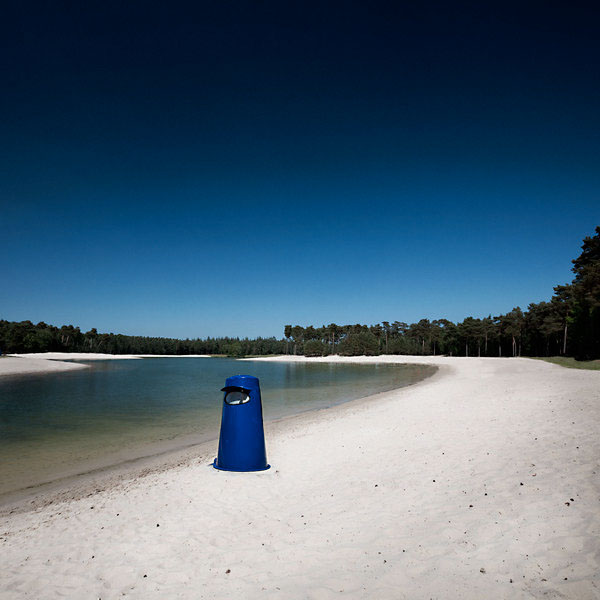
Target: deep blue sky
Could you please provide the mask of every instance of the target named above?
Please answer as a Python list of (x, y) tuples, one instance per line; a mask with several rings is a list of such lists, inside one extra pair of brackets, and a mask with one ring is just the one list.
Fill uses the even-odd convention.
[(600, 77), (599, 12), (565, 3), (489, 3), (278, 2), (170, 2), (154, 8), (150, 2), (18, 3), (3, 14), (0, 55), (3, 84), (0, 99), (0, 318), (73, 325), (120, 333), (184, 337), (282, 335), (284, 324), (368, 323), (495, 315), (551, 297), (553, 285), (572, 280), (570, 260), (579, 254), (581, 242), (600, 222)]

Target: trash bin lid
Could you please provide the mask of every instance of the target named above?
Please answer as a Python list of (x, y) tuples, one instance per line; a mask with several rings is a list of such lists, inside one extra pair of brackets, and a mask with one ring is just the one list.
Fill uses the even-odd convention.
[(241, 392), (247, 394), (249, 394), (251, 390), (250, 389), (238, 386), (227, 386), (223, 388), (222, 387), (221, 391), (229, 393), (230, 392), (236, 391)]

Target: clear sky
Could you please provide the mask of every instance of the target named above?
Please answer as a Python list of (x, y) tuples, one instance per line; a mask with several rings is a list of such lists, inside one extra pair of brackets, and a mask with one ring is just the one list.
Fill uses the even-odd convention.
[(600, 80), (599, 9), (554, 2), (484, 3), (231, 1), (153, 3), (149, 2), (17, 3), (3, 10), (0, 111), (0, 318), (73, 325), (118, 333), (180, 337), (283, 335), (284, 324), (368, 323), (495, 315), (550, 298), (553, 286), (572, 280), (570, 260), (579, 254), (581, 242), (600, 222)]

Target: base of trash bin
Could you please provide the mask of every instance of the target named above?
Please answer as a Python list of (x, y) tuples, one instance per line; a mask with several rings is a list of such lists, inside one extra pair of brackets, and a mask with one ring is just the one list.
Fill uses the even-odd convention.
[(215, 458), (213, 462), (213, 467), (218, 470), (236, 472), (255, 472), (267, 470), (271, 468), (271, 465), (267, 464), (267, 466), (262, 468), (254, 469), (242, 469), (224, 468), (217, 465), (217, 459)]

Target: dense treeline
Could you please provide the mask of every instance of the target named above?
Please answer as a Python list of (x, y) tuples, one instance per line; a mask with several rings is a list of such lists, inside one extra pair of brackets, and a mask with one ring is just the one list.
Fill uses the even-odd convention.
[(215, 338), (184, 340), (170, 338), (131, 336), (109, 333), (98, 333), (96, 328), (84, 333), (72, 325), (57, 327), (43, 323), (34, 324), (29, 321), (19, 322), (10, 322), (0, 319), (0, 350), (5, 353), (38, 352), (88, 352), (114, 354), (159, 354), (176, 355), (199, 354), (222, 354), (232, 356), (241, 356), (257, 354), (280, 354), (285, 352), (285, 342), (274, 338), (241, 339), (237, 338)]
[(113, 354), (220, 354), (239, 357), (243, 356), (291, 353), (315, 356), (336, 353), (346, 355), (409, 354), (444, 354), (458, 356), (538, 356), (567, 355), (582, 359), (600, 358), (600, 225), (594, 237), (585, 237), (580, 256), (572, 261), (575, 278), (571, 284), (555, 286), (553, 296), (548, 302), (532, 303), (525, 312), (519, 306), (503, 315), (480, 319), (469, 317), (456, 324), (446, 319), (430, 320), (424, 319), (412, 324), (396, 321), (369, 326), (360, 324), (340, 326), (333, 324), (316, 328), (286, 325), (284, 331), (285, 339), (268, 338), (246, 339), (232, 338), (180, 339), (121, 335), (110, 333), (98, 333), (95, 328), (85, 333), (73, 325), (57, 327), (41, 323), (0, 321), (0, 351), (7, 353), (32, 352), (99, 352)]
[(469, 317), (457, 324), (445, 319), (432, 320), (423, 319), (416, 323), (408, 324), (400, 321), (386, 322), (371, 326), (358, 324), (341, 326), (332, 324), (318, 328), (286, 325), (284, 333), (292, 352), (314, 356), (335, 353), (346, 355), (407, 354), (443, 354), (459, 356), (540, 356), (567, 355), (582, 359), (600, 359), (600, 225), (595, 236), (584, 238), (581, 255), (573, 261), (575, 277), (571, 284), (556, 286), (550, 301), (530, 304), (525, 312), (518, 306), (506, 314), (482, 319)]

